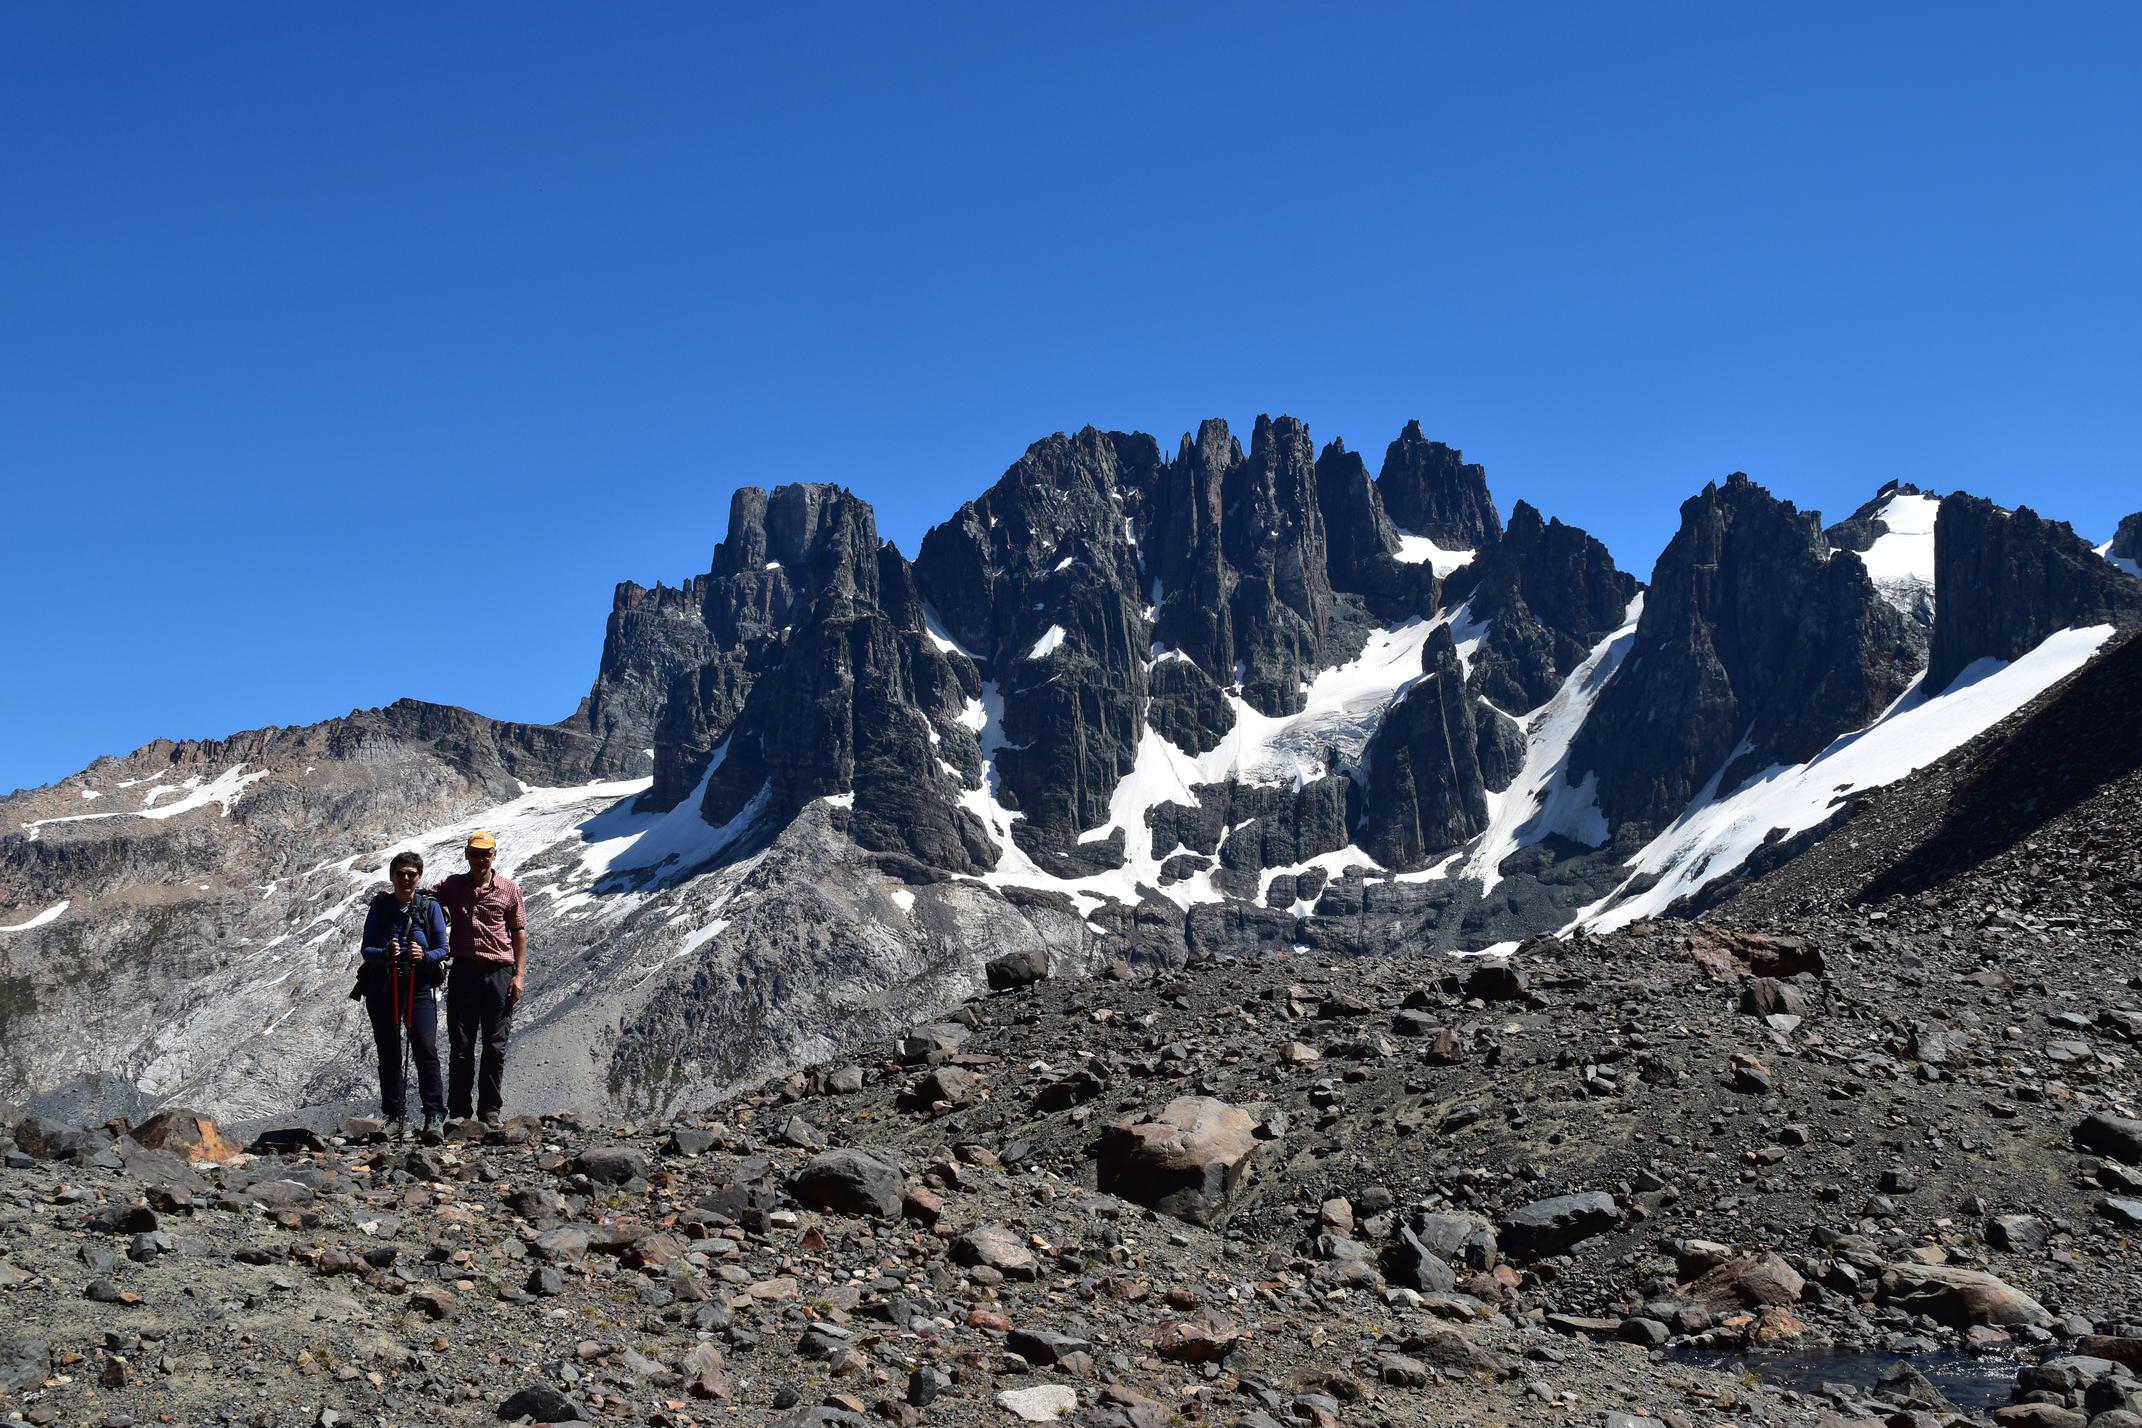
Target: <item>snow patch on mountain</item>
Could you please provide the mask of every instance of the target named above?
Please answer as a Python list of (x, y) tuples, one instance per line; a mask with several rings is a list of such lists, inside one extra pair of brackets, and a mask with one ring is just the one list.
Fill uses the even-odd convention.
[(1410, 564), (1428, 563), (1438, 578), (1445, 578), (1474, 559), (1476, 551), (1443, 548), (1429, 537), (1417, 534), (1394, 525), (1393, 529), (1398, 536), (1399, 548), (1394, 557), (1398, 562)]
[(1882, 505), (1875, 518), (1885, 530), (1867, 550), (1856, 553), (1885, 602), (1908, 615), (1915, 612), (1923, 601), (1930, 603), (1935, 581), (1934, 528), (1941, 501), (1937, 496), (1899, 492)]
[[(1629, 860), (1630, 876), (1611, 893), (1580, 911), (1564, 932), (1580, 926), (1602, 933), (1663, 912), (1675, 901), (1734, 869), (1773, 837), (1789, 837), (1823, 823), (1853, 794), (1887, 785), (1919, 769), (1980, 734), (2086, 663), (2115, 632), (2110, 625), (2058, 631), (2012, 663), (1986, 658), (1973, 662), (1944, 690), (1930, 697), (1917, 681), (1870, 727), (1841, 737), (1805, 765), (1774, 765), (1727, 796), (1719, 797), (1717, 775), (1686, 812)], [(1630, 894), (1633, 883), (1655, 877), (1651, 886)]]
[(1626, 607), (1623, 624), (1600, 641), (1547, 702), (1524, 718), (1527, 751), (1519, 773), (1506, 790), (1489, 794), (1490, 821), (1466, 857), (1460, 875), (1477, 880), (1484, 894), (1501, 882), (1501, 864), (1512, 854), (1556, 834), (1595, 848), (1605, 843), (1610, 833), (1596, 800), (1597, 773), (1588, 773), (1582, 783), (1572, 785), (1566, 776), (1570, 747), (1598, 697), (1631, 648), (1645, 599), (1641, 592)]
[(1067, 634), (1064, 626), (1052, 624), (1035, 643), (1028, 652), (1026, 659), (1031, 660), (1039, 660), (1045, 658), (1062, 644)]
[[(61, 816), (22, 823), (28, 839), (37, 840), (43, 827), (60, 824), (133, 817), (157, 820), (168, 819), (213, 803), (219, 805), (222, 815), (228, 817), (232, 806), (251, 785), (269, 776), (268, 769), (246, 774), (246, 764), (237, 764), (208, 781), (196, 773), (177, 785), (156, 784), (146, 791), (139, 809)], [(168, 803), (160, 801), (167, 798), (176, 800)]]
[[(1291, 715), (1265, 715), (1235, 695), (1227, 695), (1235, 722), (1215, 748), (1195, 758), (1196, 782), (1213, 783), (1233, 779), (1244, 784), (1299, 787), (1328, 773), (1327, 753), (1335, 748), (1348, 762), (1358, 757), (1385, 710), (1423, 674), (1422, 651), (1436, 627), (1463, 618), (1468, 606), (1430, 620), (1416, 619), (1371, 634), (1355, 660), (1319, 671), (1306, 687), (1304, 709)], [(1473, 648), (1487, 626), (1467, 631)]]
[(70, 899), (61, 901), (44, 909), (24, 922), (8, 925), (0, 925), (0, 933), (12, 933), (29, 931), (46, 925), (58, 919), (71, 905)]
[(2116, 556), (2111, 553), (2112, 541), (2108, 541), (2094, 548), (2096, 554), (2105, 559), (2117, 569), (2128, 575), (2142, 578), (2142, 563), (2134, 559)]

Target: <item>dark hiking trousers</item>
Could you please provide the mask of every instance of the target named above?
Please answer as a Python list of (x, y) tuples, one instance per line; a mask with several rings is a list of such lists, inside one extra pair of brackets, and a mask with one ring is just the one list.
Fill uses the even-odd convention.
[[(506, 1049), (511, 1023), (510, 989), (514, 970), (512, 965), (469, 957), (454, 958), (448, 983), (447, 1010), (450, 1051), (448, 1114), (459, 1119), (470, 1117), (473, 1090), (476, 1116), (502, 1111)], [(478, 1072), (478, 1047), (482, 1048), (480, 1079)]]
[[(413, 1012), (408, 1027), (397, 1026), (392, 996), (394, 982), (384, 958), (372, 958), (364, 968), (364, 992), (378, 1056), (383, 1116), (390, 1121), (405, 1120), (406, 1094), (401, 1038), (405, 1031), (409, 1039), (409, 1060), (414, 1061), (422, 1109), (426, 1115), (445, 1113), (437, 1046), (437, 1004), (427, 968), (403, 966), (400, 995)], [(414, 977), (413, 1003), (407, 979)]]

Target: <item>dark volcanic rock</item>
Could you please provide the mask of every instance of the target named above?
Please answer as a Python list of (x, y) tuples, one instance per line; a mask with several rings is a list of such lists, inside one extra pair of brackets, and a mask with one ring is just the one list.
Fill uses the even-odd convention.
[(2096, 1113), (2086, 1118), (2074, 1128), (2073, 1139), (2078, 1148), (2131, 1165), (2142, 1165), (2142, 1120), (2128, 1119), (2105, 1113)]
[(2134, 565), (2142, 565), (2142, 511), (2127, 515), (2121, 520), (2112, 539), (2109, 543), (2106, 553), (2111, 559), (2129, 562)]
[(1557, 1254), (1582, 1241), (1617, 1226), (1621, 1214), (1612, 1196), (1601, 1191), (1558, 1196), (1520, 1206), (1505, 1216), (1499, 1227), (1498, 1246), (1513, 1259), (1525, 1261)]
[(790, 1190), (799, 1201), (824, 1209), (888, 1219), (899, 1216), (905, 1179), (898, 1164), (885, 1156), (861, 1149), (839, 1148), (816, 1155), (791, 1181)]
[(1548, 699), (1598, 642), (1621, 625), (1638, 585), (1632, 576), (1616, 569), (1604, 545), (1580, 529), (1542, 517), (1528, 502), (1518, 501), (1501, 539), (1451, 576), (1445, 599), (1467, 601), (1469, 623), (1488, 627), (1472, 660), (1472, 690), (1502, 710), (1517, 713), (1531, 710)]
[(1411, 421), (1389, 446), (1375, 484), (1391, 521), (1407, 532), (1428, 538), (1444, 549), (1478, 551), (1494, 543), (1503, 533), (1481, 466), (1464, 462), (1461, 452), (1425, 437), (1417, 420)]
[(1335, 440), (1319, 456), (1316, 467), (1316, 489), (1324, 521), (1332, 589), (1358, 594), (1379, 618), (1389, 620), (1432, 613), (1438, 602), (1438, 581), (1431, 563), (1400, 561), (1398, 536), (1384, 510), (1380, 494), (1361, 457)]
[[(1406, 871), (1423, 866), (1431, 857), (1466, 841), (1487, 826), (1487, 787), (1480, 765), (1481, 734), (1454, 643), (1447, 626), (1436, 628), (1423, 651), (1424, 674), (1387, 713), (1369, 741), (1362, 762), (1368, 789), (1361, 842), (1383, 866)], [(1508, 745), (1499, 730), (1491, 730), (1491, 742), (1499, 767), (1508, 768)], [(1483, 710), (1487, 719), (1496, 720), (1493, 710)]]
[(1222, 421), (1203, 422), (1194, 441), (1186, 435), (1175, 460), (1159, 478), (1152, 507), (1148, 561), (1163, 591), (1155, 637), (1209, 671), (1235, 671), (1242, 699), (1265, 714), (1291, 713), (1302, 706), (1300, 687), (1308, 671), (1334, 661), (1327, 641), (1336, 614), (1312, 447), (1306, 426), (1292, 417), (1258, 417), (1246, 458)]
[(2102, 558), (2065, 523), (2044, 520), (2027, 507), (2009, 513), (1982, 499), (1960, 494), (1944, 498), (1936, 524), (1936, 609), (1926, 681), (1929, 689), (1944, 690), (1971, 662), (1983, 658), (2013, 660), (2058, 629), (2107, 623), (2123, 629), (2142, 625), (2142, 584)]
[(1571, 770), (1598, 772), (1599, 806), (1615, 824), (1659, 825), (1675, 816), (1716, 775), (1721, 793), (1772, 762), (1803, 762), (1840, 735), (1869, 723), (1911, 682), (1919, 659), (1905, 617), (1881, 599), (1860, 561), (1829, 560), (1814, 513), (1803, 513), (1737, 473), (1683, 504), (1681, 527), (1658, 562), (1630, 652), (1604, 691), (1572, 750)]

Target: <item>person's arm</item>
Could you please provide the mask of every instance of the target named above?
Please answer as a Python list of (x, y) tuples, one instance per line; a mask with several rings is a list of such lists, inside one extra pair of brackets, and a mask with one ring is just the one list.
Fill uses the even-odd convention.
[(448, 955), (449, 931), (442, 903), (434, 898), (430, 906), (430, 914), (426, 930), (428, 943), (427, 956), (428, 960), (442, 960)]
[(517, 1003), (524, 991), (527, 941), (525, 906), (516, 885), (508, 912), (509, 928), (514, 956), (514, 973), (509, 991), (510, 1003)]
[(380, 902), (376, 899), (369, 905), (361, 941), (362, 956), (369, 958), (382, 956), (387, 953), (390, 930), (389, 919), (382, 916)]

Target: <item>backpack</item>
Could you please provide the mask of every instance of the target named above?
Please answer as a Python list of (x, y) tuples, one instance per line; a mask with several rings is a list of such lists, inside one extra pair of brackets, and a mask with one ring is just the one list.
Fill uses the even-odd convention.
[[(438, 905), (435, 897), (419, 889), (413, 894), (409, 907), (401, 913), (400, 925), (390, 934), (397, 940), (414, 941), (413, 933), (416, 926), (428, 926), (432, 908)], [(428, 959), (422, 964), (430, 985), (434, 990), (445, 982), (447, 958)], [(363, 1000), (365, 966), (361, 964), (348, 999)], [(381, 899), (393, 897), (391, 891), (375, 893), (371, 906), (376, 907)]]

